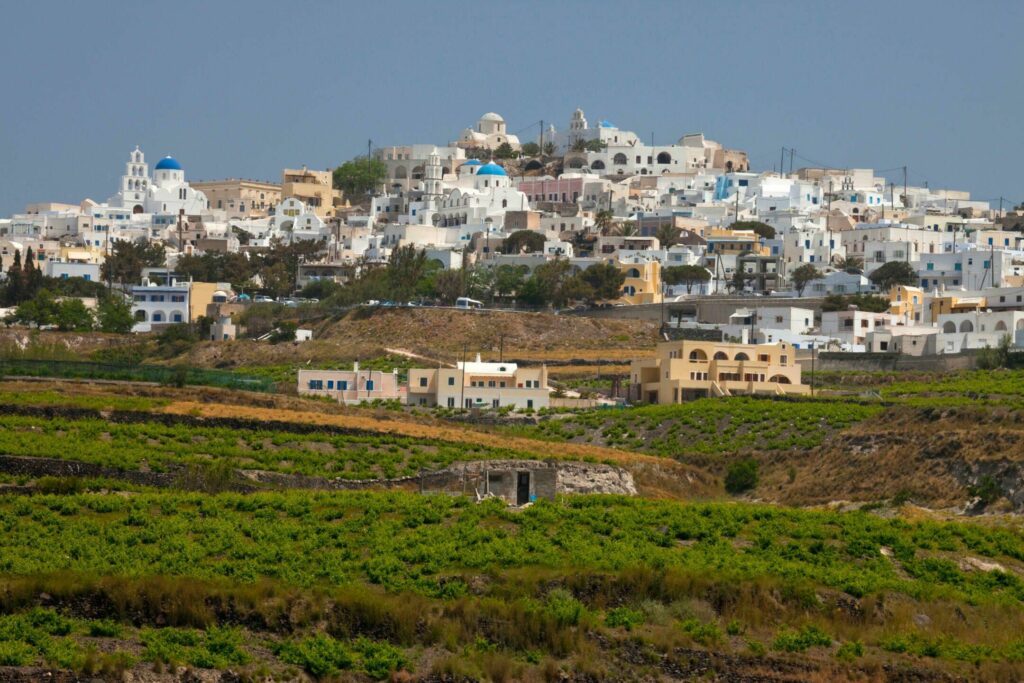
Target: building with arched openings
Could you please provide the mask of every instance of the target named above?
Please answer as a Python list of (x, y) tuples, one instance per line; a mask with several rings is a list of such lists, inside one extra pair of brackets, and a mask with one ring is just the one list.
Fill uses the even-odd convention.
[(176, 215), (183, 210), (185, 214), (198, 214), (208, 209), (206, 194), (191, 187), (186, 180), (183, 166), (170, 155), (157, 162), (151, 175), (143, 151), (137, 146), (129, 155), (118, 192), (106, 202), (110, 207), (127, 209), (133, 214), (165, 214)]
[(810, 387), (801, 383), (801, 366), (796, 362), (796, 350), (786, 342), (774, 344), (740, 344), (706, 341), (684, 340), (659, 343), (655, 357), (633, 361), (630, 370), (630, 399), (652, 404), (670, 404), (708, 397), (761, 394), (768, 395), (809, 394)]
[(493, 112), (488, 112), (481, 117), (474, 128), (467, 128), (463, 130), (458, 140), (452, 144), (467, 149), (477, 148), (496, 149), (503, 144), (509, 144), (513, 150), (520, 150), (520, 142), (518, 136), (507, 133), (506, 122), (502, 116)]

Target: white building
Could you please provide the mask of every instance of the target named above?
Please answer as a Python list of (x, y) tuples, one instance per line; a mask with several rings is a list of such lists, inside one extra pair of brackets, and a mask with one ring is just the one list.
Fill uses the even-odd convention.
[(452, 144), (464, 148), (480, 148), (495, 149), (503, 144), (509, 144), (515, 151), (521, 147), (518, 137), (507, 133), (505, 120), (498, 113), (490, 112), (485, 114), (479, 119), (475, 128), (467, 128), (462, 131), (457, 142)]
[(151, 179), (143, 152), (137, 146), (128, 160), (118, 193), (108, 200), (109, 206), (129, 209), (132, 213), (165, 214), (177, 214), (182, 210), (187, 214), (198, 214), (208, 208), (208, 202), (205, 194), (192, 188), (186, 181), (183, 167), (177, 160), (169, 156), (163, 158), (156, 165)]

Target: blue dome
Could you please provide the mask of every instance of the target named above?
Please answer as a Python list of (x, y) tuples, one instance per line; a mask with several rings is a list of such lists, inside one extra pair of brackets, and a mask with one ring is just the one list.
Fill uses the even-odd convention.
[(480, 167), (476, 174), (477, 176), (484, 175), (505, 176), (507, 175), (504, 169), (499, 165), (493, 162), (490, 162)]
[(171, 156), (166, 156), (157, 163), (154, 170), (183, 170), (183, 169), (179, 162)]
[(468, 166), (479, 166), (483, 164), (480, 160), (473, 158), (475, 159), (470, 159), (466, 161), (463, 165)]
[(607, 120), (603, 120), (599, 122), (599, 127), (608, 128), (615, 128), (614, 124)]

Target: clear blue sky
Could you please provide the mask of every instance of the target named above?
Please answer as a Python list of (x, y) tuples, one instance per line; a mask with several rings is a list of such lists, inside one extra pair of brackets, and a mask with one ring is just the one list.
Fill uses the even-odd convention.
[(178, 157), (191, 180), (242, 176), (278, 180), (283, 166), (325, 168), (365, 151), (367, 137), (382, 145), (449, 141), (487, 110), (504, 114), (512, 133), (542, 118), (564, 128), (574, 107), (665, 144), (693, 130), (750, 153), (755, 169), (772, 169), (783, 145), (812, 160), (840, 166), (910, 167), (911, 182), (970, 189), (976, 198), (1024, 198), (1020, 164), (1024, 151), (1024, 40), (1024, 2), (604, 2), (600, 0), (515, 2), (192, 2), (32, 2), (6, 4), (0, 65), (0, 215), (8, 215), (32, 201), (104, 200), (114, 192), (128, 152), (139, 143), (151, 162), (168, 153)]

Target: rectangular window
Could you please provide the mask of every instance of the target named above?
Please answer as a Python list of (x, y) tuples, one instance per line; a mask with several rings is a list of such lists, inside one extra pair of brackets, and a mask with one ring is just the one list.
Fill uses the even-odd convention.
[(419, 386), (421, 387), (425, 387), (428, 385), (428, 381), (426, 377), (421, 377), (419, 381)]
[(334, 381), (332, 380), (328, 380), (327, 383), (327, 389), (333, 389), (334, 387)]
[(309, 380), (308, 386), (310, 390), (323, 390), (323, 380)]
[(339, 380), (338, 384), (339, 390), (340, 390), (344, 391), (348, 389), (348, 384), (347, 380)]
[(453, 386), (455, 383), (455, 379), (453, 376), (448, 378), (448, 384), (449, 386)]

